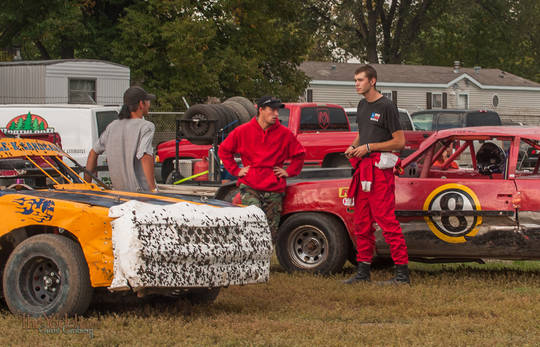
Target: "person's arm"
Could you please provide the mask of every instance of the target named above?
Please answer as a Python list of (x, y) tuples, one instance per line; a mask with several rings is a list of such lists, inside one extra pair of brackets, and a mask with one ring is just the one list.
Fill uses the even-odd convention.
[(232, 131), (224, 140), (219, 147), (218, 151), (218, 155), (222, 162), (226, 170), (234, 176), (239, 177), (244, 176), (249, 168), (240, 169), (234, 158), (234, 154), (236, 150), (236, 131)]
[(146, 179), (150, 190), (152, 191), (156, 191), (156, 186), (154, 174), (154, 160), (153, 156), (146, 153), (140, 159), (144, 175)]
[(298, 175), (301, 171), (304, 164), (305, 153), (305, 149), (295, 136), (291, 134), (291, 139), (288, 147), (289, 149), (289, 156), (291, 160), (289, 165), (286, 170), (287, 177), (293, 177)]
[(349, 152), (349, 156), (362, 157), (366, 154), (374, 151), (385, 152), (401, 151), (405, 145), (405, 138), (403, 130), (399, 130), (392, 133), (392, 139), (387, 141), (375, 143), (370, 143), (357, 147), (353, 149)]
[[(97, 164), (98, 154), (92, 149), (91, 149), (88, 156), (86, 166), (86, 170), (91, 173), (95, 175), (97, 174)], [(86, 172), (84, 174), (84, 180), (89, 183), (93, 182), (92, 181), (92, 178), (90, 174)]]

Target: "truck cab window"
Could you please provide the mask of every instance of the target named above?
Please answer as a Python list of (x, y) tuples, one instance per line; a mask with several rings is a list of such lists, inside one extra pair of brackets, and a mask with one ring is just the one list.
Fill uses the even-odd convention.
[(97, 111), (96, 114), (98, 136), (100, 136), (109, 124), (116, 119), (118, 119), (118, 112), (114, 111)]
[(281, 108), (280, 110), (279, 108), (279, 113), (278, 118), (280, 122), (283, 126), (288, 127), (290, 114), (290, 110), (286, 108)]
[(417, 114), (413, 114), (411, 117), (416, 130), (430, 131), (433, 130), (433, 113), (419, 113)]

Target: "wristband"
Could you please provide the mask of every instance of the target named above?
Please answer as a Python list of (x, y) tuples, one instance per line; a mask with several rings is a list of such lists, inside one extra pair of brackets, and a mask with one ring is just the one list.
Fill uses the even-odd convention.
[(371, 151), (370, 147), (368, 143), (366, 143), (366, 145), (367, 153), (371, 153)]

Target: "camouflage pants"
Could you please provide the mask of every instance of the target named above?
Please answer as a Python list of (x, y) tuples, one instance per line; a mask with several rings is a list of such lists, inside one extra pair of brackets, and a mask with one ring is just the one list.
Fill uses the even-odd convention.
[(254, 205), (262, 209), (266, 215), (271, 233), (273, 243), (275, 244), (281, 215), (284, 193), (260, 191), (253, 189), (244, 184), (240, 184), (241, 203), (245, 205)]

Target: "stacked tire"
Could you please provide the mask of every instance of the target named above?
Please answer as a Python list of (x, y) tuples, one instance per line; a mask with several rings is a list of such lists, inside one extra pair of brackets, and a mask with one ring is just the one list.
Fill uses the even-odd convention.
[[(236, 96), (228, 99), (221, 104), (199, 104), (191, 106), (181, 118), (181, 130), (185, 138), (194, 144), (203, 145), (212, 144), (219, 130), (224, 128), (223, 138), (235, 128), (240, 125), (247, 122), (257, 114), (255, 106), (245, 97)], [(223, 139), (218, 138), (218, 143)]]

